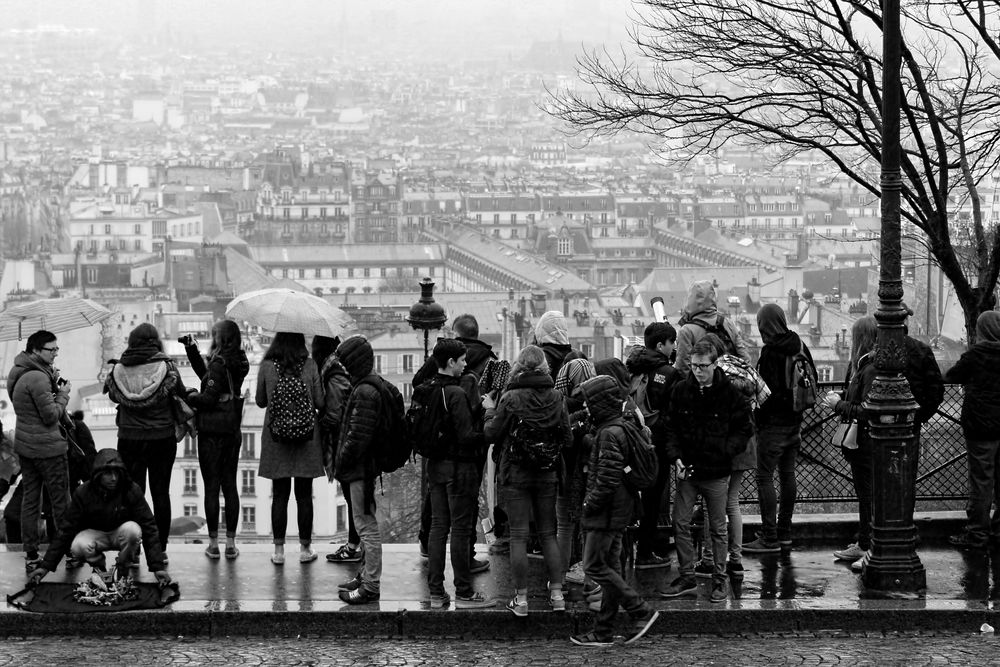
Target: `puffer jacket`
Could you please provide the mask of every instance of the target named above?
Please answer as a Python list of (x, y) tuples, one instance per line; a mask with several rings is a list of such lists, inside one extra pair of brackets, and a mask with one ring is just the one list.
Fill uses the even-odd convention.
[(1000, 432), (1000, 342), (992, 341), (982, 341), (975, 344), (962, 354), (958, 361), (945, 375), (945, 382), (963, 384), (965, 393), (961, 411), (961, 423), (965, 437), (974, 440), (995, 440)]
[(586, 491), (583, 506), (582, 528), (586, 530), (624, 530), (631, 522), (637, 506), (638, 494), (631, 491), (624, 482), (624, 471), (628, 449), (628, 444), (621, 421), (621, 403), (615, 381), (607, 376), (598, 376), (582, 384), (580, 388), (596, 429), (596, 437), (590, 453), (588, 466)]
[(752, 431), (749, 410), (745, 399), (722, 372), (716, 367), (711, 385), (706, 389), (702, 389), (693, 374), (677, 384), (672, 393), (670, 403), (666, 451), (668, 460), (672, 463), (679, 459), (690, 469), (693, 480), (709, 480), (730, 476), (733, 458), (745, 450)]
[(15, 429), (15, 451), (18, 455), (30, 458), (46, 458), (67, 453), (67, 442), (59, 427), (60, 421), (65, 413), (68, 397), (66, 392), (53, 391), (56, 379), (55, 372), (50, 365), (44, 364), (27, 352), (21, 352), (15, 358), (14, 365), (8, 376), (7, 385), (17, 419)]
[[(154, 517), (141, 489), (130, 478), (117, 450), (108, 448), (100, 450), (95, 459), (91, 479), (76, 489), (73, 494), (66, 518), (66, 527), (54, 538), (45, 554), (43, 564), (47, 570), (53, 571), (77, 534), (84, 529), (111, 531), (129, 521), (135, 522), (141, 527), (143, 545), (149, 570), (155, 572), (165, 569), (162, 549)], [(102, 487), (97, 479), (102, 472), (113, 468), (119, 471), (120, 477), (117, 489), (110, 493)]]
[(319, 415), (320, 435), (323, 448), (323, 465), (328, 474), (333, 470), (343, 417), (351, 388), (350, 376), (334, 354), (331, 354), (325, 361), (319, 373), (324, 395), (324, 403)]
[(344, 413), (334, 464), (336, 479), (343, 483), (373, 480), (379, 473), (375, 460), (375, 438), (379, 432), (382, 395), (376, 384), (382, 381), (375, 373), (355, 380), (352, 376), (352, 389)]
[(680, 373), (673, 367), (665, 356), (656, 351), (643, 347), (637, 347), (629, 355), (625, 363), (627, 369), (633, 378), (640, 375), (648, 375), (647, 401), (650, 407), (658, 411), (657, 419), (651, 426), (653, 444), (661, 452), (665, 446), (667, 413), (670, 397), (673, 387), (680, 377)]
[(118, 427), (118, 438), (128, 440), (158, 440), (174, 437), (177, 419), (174, 406), (174, 395), (184, 397), (186, 392), (177, 369), (168, 355), (159, 352), (150, 356), (142, 363), (127, 366), (123, 363), (115, 363), (106, 381), (104, 389), (110, 400), (118, 405), (116, 423)]

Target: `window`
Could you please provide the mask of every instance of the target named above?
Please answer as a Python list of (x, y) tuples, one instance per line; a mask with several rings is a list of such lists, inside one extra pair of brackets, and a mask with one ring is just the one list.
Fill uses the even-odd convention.
[(245, 495), (255, 495), (255, 470), (241, 470), (241, 493)]
[(308, 208), (303, 206), (300, 210), (302, 220), (303, 219), (307, 219), (308, 217)]
[(105, 239), (104, 244), (104, 249), (107, 250), (111, 250), (113, 247), (113, 241), (110, 239)]
[(256, 508), (252, 506), (244, 506), (241, 508), (242, 520), (242, 528), (244, 532), (256, 532)]
[(87, 284), (96, 284), (98, 280), (98, 271), (96, 267), (87, 267), (86, 271), (87, 273)]
[(198, 494), (198, 489), (197, 483), (198, 475), (198, 469), (192, 468), (184, 468), (184, 479), (183, 494)]
[(137, 251), (141, 252), (143, 249), (143, 245), (142, 240), (136, 239), (134, 242), (134, 250)]
[(410, 354), (402, 354), (401, 357), (402, 373), (410, 373), (414, 372), (414, 355)]
[(111, 234), (111, 226), (110, 224), (106, 224), (104, 229), (104, 233), (107, 234)]
[(499, 224), (500, 220), (500, 214), (494, 214), (493, 216), (493, 220), (494, 224)]
[(347, 270), (347, 277), (349, 278), (353, 278), (354, 276), (354, 269), (349, 267)]
[(195, 443), (193, 439), (189, 436), (185, 436), (183, 442), (183, 456), (187, 458), (193, 458), (197, 457), (197, 448)]
[(383, 355), (375, 355), (374, 371), (381, 375), (383, 371), (382, 372), (383, 364)]
[(368, 278), (370, 277), (370, 268), (366, 267), (363, 270), (363, 277)]
[(337, 268), (333, 267), (335, 268), (331, 268), (331, 277), (333, 278), (337, 278), (338, 274), (338, 272)]
[(197, 505), (191, 504), (185, 504), (183, 507), (183, 516), (188, 517), (196, 516), (198, 513), (198, 509)]
[(327, 216), (327, 210), (325, 207), (321, 207), (323, 208), (320, 208), (320, 217), (325, 219)]
[(406, 382), (402, 386), (402, 393), (404, 401), (408, 401), (412, 398), (413, 390), (412, 383)]
[(299, 269), (298, 270), (298, 278), (303, 280), (306, 276), (306, 270), (301, 268)]
[(254, 460), (256, 459), (255, 446), (255, 433), (249, 432), (242, 432), (242, 438), (241, 459)]
[(513, 212), (510, 216), (510, 223), (513, 224), (517, 224), (517, 214)]
[(580, 343), (580, 351), (585, 355), (587, 359), (592, 359), (594, 356), (594, 343)]
[(283, 207), (283, 218), (286, 219), (290, 219), (290, 208), (285, 207), (284, 209)]
[(314, 272), (314, 277), (317, 278), (321, 278), (322, 276), (322, 269), (318, 268), (316, 268)]
[(833, 382), (833, 366), (816, 366), (817, 374), (817, 378), (818, 382)]
[(379, 270), (379, 276), (383, 278), (387, 277), (387, 275), (388, 271), (386, 267), (381, 267)]
[(142, 227), (141, 223), (138, 223), (134, 225), (134, 234), (139, 235), (143, 234), (142, 233)]
[(572, 251), (572, 240), (568, 237), (558, 239), (558, 255), (564, 256), (566, 255), (570, 255)]

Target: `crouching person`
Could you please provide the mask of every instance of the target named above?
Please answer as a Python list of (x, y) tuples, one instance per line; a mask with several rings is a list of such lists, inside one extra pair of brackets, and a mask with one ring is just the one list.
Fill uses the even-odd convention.
[(589, 646), (604, 646), (613, 644), (615, 621), (620, 605), (628, 614), (634, 626), (625, 643), (630, 643), (643, 636), (658, 616), (625, 580), (621, 572), (622, 535), (632, 519), (638, 502), (638, 495), (626, 486), (624, 477), (629, 453), (629, 446), (622, 421), (622, 390), (616, 381), (608, 376), (597, 376), (581, 384), (579, 390), (596, 431), (590, 453), (585, 497), (582, 512), (582, 527), (585, 532), (584, 567), (586, 575), (602, 587), (603, 593), (600, 610), (596, 614), (594, 631), (570, 637), (574, 644)]
[(117, 450), (108, 448), (99, 451), (95, 459), (91, 479), (74, 490), (66, 521), (66, 527), (57, 534), (51, 543), (39, 567), (29, 573), (29, 581), (36, 582), (55, 569), (66, 550), (67, 543), (71, 543), (69, 551), (74, 558), (89, 562), (97, 573), (106, 573), (106, 551), (117, 550), (116, 566), (122, 571), (136, 560), (140, 545), (144, 546), (148, 568), (162, 586), (172, 581), (166, 570), (154, 516), (139, 486), (131, 481)]

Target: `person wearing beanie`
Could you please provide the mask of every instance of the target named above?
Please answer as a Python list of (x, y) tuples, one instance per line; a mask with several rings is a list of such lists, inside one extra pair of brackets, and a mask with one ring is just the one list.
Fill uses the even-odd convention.
[(166, 552), (171, 521), (170, 480), (177, 449), (176, 429), (178, 418), (174, 402), (176, 397), (184, 398), (187, 393), (174, 362), (166, 355), (157, 329), (149, 323), (141, 323), (130, 332), (127, 347), (119, 360), (111, 360), (113, 367), (105, 382), (104, 391), (112, 402), (117, 403), (118, 450), (131, 479), (145, 492), (148, 481), (161, 547)]

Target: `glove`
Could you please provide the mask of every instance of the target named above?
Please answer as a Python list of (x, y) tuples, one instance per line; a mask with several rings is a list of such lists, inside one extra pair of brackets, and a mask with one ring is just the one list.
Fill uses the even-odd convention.
[(28, 575), (28, 583), (31, 585), (37, 585), (49, 572), (49, 570), (42, 566), (40, 566), (31, 571)]
[(170, 576), (166, 570), (161, 570), (153, 573), (157, 581), (161, 588), (166, 586), (170, 584), (172, 580)]

